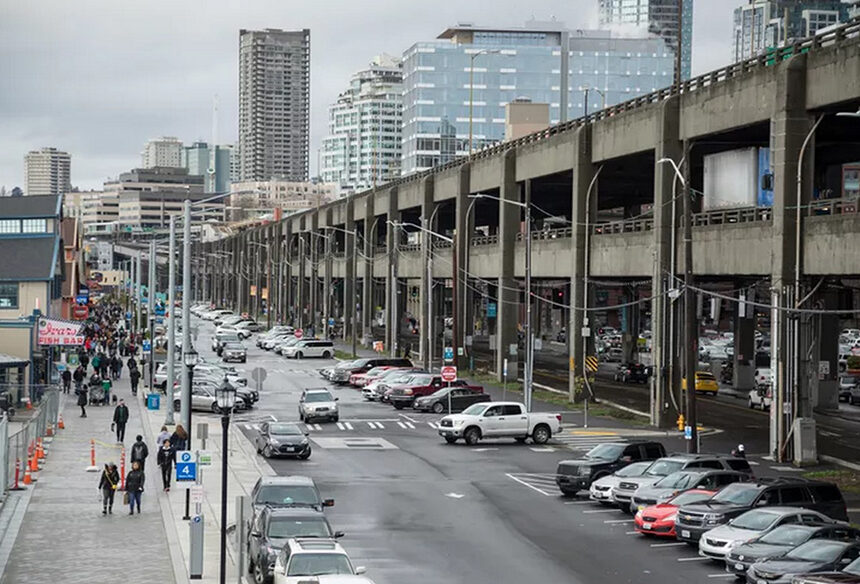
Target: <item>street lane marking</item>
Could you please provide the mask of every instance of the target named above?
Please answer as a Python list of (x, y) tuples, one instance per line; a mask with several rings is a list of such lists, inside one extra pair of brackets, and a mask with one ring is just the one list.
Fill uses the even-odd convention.
[(444, 496), (456, 499), (460, 499), (465, 497), (465, 495), (457, 493), (451, 492)]
[(715, 574), (710, 574), (706, 576), (709, 578), (736, 578), (735, 574), (717, 573)]
[(563, 503), (566, 505), (591, 505), (592, 501), (588, 500), (590, 501), (569, 501)]
[(555, 452), (555, 449), (551, 447), (530, 447), (530, 450), (536, 452)]
[(427, 423), (432, 429), (437, 430), (439, 429), (439, 425), (438, 427), (437, 424), (432, 422), (427, 422)]
[(323, 430), (322, 426), (319, 424), (314, 424), (316, 430), (321, 431)]
[(635, 531), (631, 531), (625, 532), (625, 535), (639, 535), (639, 532), (634, 530)]
[(618, 509), (592, 509), (590, 510), (584, 510), (583, 513), (586, 514), (607, 513), (618, 513)]
[(650, 544), (650, 547), (655, 548), (671, 547), (675, 547), (686, 546), (687, 544), (683, 542), (672, 542), (670, 543), (669, 543)]
[(338, 429), (343, 430), (346, 428), (342, 422), (337, 422), (337, 425)]
[(515, 481), (541, 494), (545, 496), (556, 496), (556, 493), (549, 493), (516, 477), (511, 474), (507, 473), (506, 476)]
[(697, 561), (710, 561), (711, 559), (712, 558), (702, 556), (698, 556), (696, 557), (678, 558), (677, 560), (678, 562)]
[(410, 429), (415, 429), (415, 426), (410, 422), (405, 422), (405, 425)]
[(380, 429), (384, 429), (386, 427), (380, 422), (376, 422), (378, 428)]
[(613, 524), (632, 523), (634, 519), (619, 519), (617, 520), (604, 520), (603, 524)]
[(401, 414), (399, 415), (413, 423), (420, 423), (420, 421), (405, 414)]
[(352, 424), (348, 422), (344, 422), (345, 427), (349, 430), (353, 430), (353, 428)]
[(398, 421), (397, 423), (400, 428), (402, 429), (406, 429), (406, 427), (404, 423)]

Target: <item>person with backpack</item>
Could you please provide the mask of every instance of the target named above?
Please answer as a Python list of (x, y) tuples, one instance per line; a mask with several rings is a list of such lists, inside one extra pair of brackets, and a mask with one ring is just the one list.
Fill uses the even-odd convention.
[(112, 462), (106, 464), (102, 473), (98, 487), (102, 494), (102, 500), (103, 506), (102, 515), (112, 514), (112, 508), (114, 501), (115, 493), (119, 486), (120, 477), (116, 465)]
[(171, 445), (170, 440), (165, 440), (159, 449), (157, 455), (157, 463), (161, 470), (163, 489), (167, 493), (170, 489), (170, 484), (173, 466), (175, 461), (175, 455), (176, 451)]
[(137, 435), (135, 443), (131, 446), (131, 454), (130, 459), (132, 463), (136, 462), (140, 463), (141, 470), (145, 470), (145, 462), (148, 455), (148, 448), (143, 439), (142, 435)]
[(138, 386), (141, 376), (139, 369), (135, 367), (131, 369), (129, 375), (131, 383), (131, 390), (133, 395), (137, 395)]

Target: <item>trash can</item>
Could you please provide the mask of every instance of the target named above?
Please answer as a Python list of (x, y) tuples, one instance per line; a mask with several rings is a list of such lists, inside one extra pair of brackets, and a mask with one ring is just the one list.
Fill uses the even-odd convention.
[(160, 395), (157, 393), (151, 393), (147, 395), (147, 409), (152, 410), (160, 410)]

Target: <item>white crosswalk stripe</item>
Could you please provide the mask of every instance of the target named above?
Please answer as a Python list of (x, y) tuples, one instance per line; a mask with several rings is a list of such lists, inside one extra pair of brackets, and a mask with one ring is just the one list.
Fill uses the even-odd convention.
[(415, 429), (415, 426), (410, 422), (404, 422), (405, 425), (410, 429)]
[(353, 428), (352, 424), (348, 422), (344, 422), (345, 427), (349, 430), (353, 430)]
[(338, 429), (343, 430), (345, 429), (344, 423), (338, 422), (337, 421), (337, 425)]
[(576, 451), (588, 451), (598, 444), (620, 442), (620, 437), (614, 434), (608, 435), (575, 435), (567, 433), (563, 433), (553, 436), (550, 444), (559, 444)]
[(559, 494), (559, 491), (555, 481), (555, 475), (547, 473), (510, 473), (505, 475), (512, 480), (545, 496), (555, 496)]
[(406, 425), (402, 422), (400, 422), (398, 421), (397, 423), (400, 428), (405, 429), (406, 429)]

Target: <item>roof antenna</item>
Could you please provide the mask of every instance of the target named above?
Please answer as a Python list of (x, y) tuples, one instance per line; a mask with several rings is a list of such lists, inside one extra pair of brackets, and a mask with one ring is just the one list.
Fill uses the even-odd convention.
[(217, 93), (213, 97), (212, 124), (212, 141), (209, 147), (209, 165), (207, 170), (209, 177), (208, 192), (217, 192), (216, 177), (217, 151), (218, 147), (218, 111), (219, 99)]

